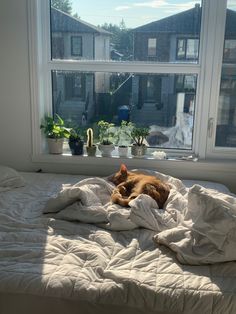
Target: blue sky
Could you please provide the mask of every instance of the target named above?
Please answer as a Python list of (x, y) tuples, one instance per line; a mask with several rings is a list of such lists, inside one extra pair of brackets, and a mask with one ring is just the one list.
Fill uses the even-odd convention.
[(139, 26), (180, 12), (194, 7), (196, 3), (200, 3), (201, 0), (130, 0), (72, 0), (73, 8), (73, 13), (77, 12), (80, 18), (95, 25), (100, 25), (105, 22), (109, 23), (118, 24), (124, 19), (126, 26), (131, 28)]

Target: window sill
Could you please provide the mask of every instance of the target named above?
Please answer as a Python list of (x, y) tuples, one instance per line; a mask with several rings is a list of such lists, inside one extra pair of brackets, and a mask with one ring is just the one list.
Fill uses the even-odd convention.
[[(96, 155), (95, 157), (91, 157), (86, 155), (77, 155), (65, 154), (59, 155), (49, 154), (44, 154), (32, 155), (32, 162), (37, 163), (58, 164), (71, 165), (104, 167), (109, 166), (119, 166), (122, 161), (129, 167), (136, 168), (156, 169), (161, 172), (172, 171), (176, 172), (182, 171), (185, 173), (189, 170), (198, 170), (210, 172), (214, 172), (218, 174), (222, 172), (226, 172), (231, 174), (236, 173), (236, 160), (227, 160), (227, 164), (224, 160), (215, 159), (195, 160), (182, 159), (178, 157), (169, 157), (166, 159), (157, 159), (149, 156), (139, 157), (121, 157), (117, 156), (107, 157), (103, 157), (100, 155)], [(191, 173), (189, 175), (191, 178)]]

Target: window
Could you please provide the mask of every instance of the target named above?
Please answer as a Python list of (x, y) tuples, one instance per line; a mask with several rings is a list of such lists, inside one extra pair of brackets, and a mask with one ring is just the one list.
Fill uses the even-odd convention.
[(74, 56), (82, 56), (82, 37), (80, 36), (72, 36), (71, 39), (71, 55)]
[(148, 56), (156, 56), (156, 51), (157, 39), (155, 38), (148, 38)]
[(224, 53), (223, 58), (224, 63), (236, 63), (236, 39), (225, 39), (224, 49)]
[(177, 39), (177, 60), (197, 60), (198, 58), (199, 43), (199, 39), (189, 38), (180, 38), (182, 39)]
[[(218, 109), (216, 125), (216, 132), (215, 143), (216, 147), (236, 147), (236, 23), (236, 11), (230, 11), (231, 14), (226, 15), (226, 24), (224, 44), (223, 58), (223, 62), (221, 70), (220, 91), (218, 102)], [(234, 20), (234, 27), (230, 30), (230, 25)], [(230, 9), (230, 5), (228, 5), (228, 10)]]
[[(121, 121), (120, 108), (125, 106), (129, 112), (127, 119), (139, 126), (148, 127), (151, 134), (147, 142), (151, 148), (162, 148), (175, 153), (196, 153), (201, 157), (212, 156), (216, 148), (219, 157), (224, 147), (231, 148), (230, 152), (234, 152), (235, 142), (235, 56), (236, 26), (235, 6), (226, 8), (226, 0), (205, 0), (203, 4), (199, 1), (183, 1), (172, 6), (172, 14), (159, 6), (150, 8), (149, 4), (132, 2), (126, 7), (120, 7), (118, 0), (109, 2), (101, 0), (95, 15), (90, 16), (91, 8), (95, 2), (82, 0), (73, 2), (73, 9), (78, 9), (80, 18), (73, 17), (75, 12), (66, 13), (51, 6), (49, 0), (31, 0), (38, 5), (34, 8), (41, 10), (38, 16), (37, 30), (31, 37), (33, 42), (36, 37), (43, 48), (34, 64), (38, 64), (39, 101), (41, 105), (39, 115), (46, 111), (60, 114), (66, 123), (72, 122), (81, 126), (82, 117), (86, 112), (86, 127), (94, 126), (97, 121), (104, 119), (118, 127)], [(125, 10), (128, 14), (120, 21), (119, 10)], [(146, 11), (145, 20), (140, 19)], [(134, 14), (131, 19), (130, 12)], [(51, 41), (46, 40), (50, 37)]]

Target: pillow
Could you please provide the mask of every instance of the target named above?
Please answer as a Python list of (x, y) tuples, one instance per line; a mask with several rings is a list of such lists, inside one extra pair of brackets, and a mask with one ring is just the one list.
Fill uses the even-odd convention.
[(9, 167), (4, 166), (0, 165), (0, 192), (1, 192), (24, 186), (25, 184), (25, 182), (22, 176), (15, 170)]

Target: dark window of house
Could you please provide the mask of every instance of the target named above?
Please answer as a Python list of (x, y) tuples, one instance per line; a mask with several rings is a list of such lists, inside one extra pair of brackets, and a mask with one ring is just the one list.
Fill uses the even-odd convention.
[(84, 85), (85, 79), (84, 74), (76, 73), (69, 73), (64, 76), (65, 87), (65, 99), (67, 100), (80, 99), (84, 97)]
[(195, 38), (178, 38), (177, 41), (177, 57), (176, 55), (177, 60), (197, 60), (198, 58), (199, 43), (199, 39)]
[(224, 47), (224, 51), (223, 62), (228, 63), (235, 63), (236, 61), (236, 39), (226, 39), (225, 42)]
[(148, 38), (148, 56), (156, 56), (157, 40), (156, 38)]
[(71, 55), (74, 56), (82, 56), (82, 37), (80, 36), (72, 36), (71, 39)]
[(52, 36), (52, 55), (53, 59), (62, 59), (64, 55), (64, 42), (62, 37)]

